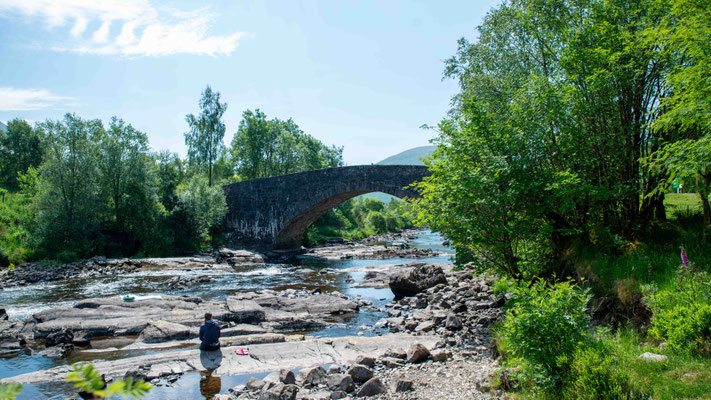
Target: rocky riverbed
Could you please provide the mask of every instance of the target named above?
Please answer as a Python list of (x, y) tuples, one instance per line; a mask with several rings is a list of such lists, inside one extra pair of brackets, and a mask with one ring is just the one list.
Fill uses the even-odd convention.
[[(470, 271), (452, 272), (445, 256), (416, 259), (423, 243), (404, 238), (414, 243), (407, 258), (394, 253), (387, 262), (365, 259), (335, 260), (330, 257), (309, 256), (299, 265), (270, 264), (268, 255), (224, 249), (213, 255), (183, 258), (127, 260), (95, 260), (74, 265), (71, 270), (89, 282), (113, 275), (115, 279), (104, 282), (125, 284), (127, 289), (149, 282), (149, 290), (135, 295), (133, 301), (124, 301), (123, 295), (85, 296), (61, 301), (19, 319), (0, 312), (0, 353), (37, 363), (37, 367), (0, 375), (4, 380), (26, 383), (29, 398), (38, 398), (37, 393), (62, 393), (47, 383), (61, 382), (72, 362), (91, 359), (101, 371), (114, 378), (135, 374), (157, 385), (149, 398), (194, 398), (178, 396), (173, 387), (183, 395), (195, 371), (202, 370), (196, 336), (204, 312), (211, 311), (222, 326), (222, 365), (208, 378), (200, 379), (200, 392), (218, 377), (220, 398), (258, 399), (267, 398), (349, 398), (368, 394), (382, 398), (425, 398), (441, 389), (425, 382), (432, 373), (457, 379), (468, 375), (477, 378), (461, 385), (463, 398), (486, 398), (477, 387), (484, 388), (493, 362), (489, 354), (488, 328), (500, 315), (505, 298), (493, 295), (486, 280), (473, 279)], [(37, 290), (26, 278), (33, 275), (33, 266), (4, 276), (18, 288)], [(286, 369), (293, 370), (298, 379), (289, 384), (266, 373)], [(407, 354), (415, 345), (425, 355), (414, 361)], [(51, 272), (60, 286), (67, 272)], [(249, 356), (236, 355), (234, 349), (247, 349)], [(392, 249), (394, 242), (378, 243), (374, 245)], [(223, 289), (233, 279), (239, 282), (233, 289)], [(50, 363), (37, 362), (37, 357), (57, 360)], [(447, 254), (441, 247), (427, 254)], [(107, 294), (120, 292), (121, 288), (107, 289)], [(373, 246), (361, 243), (349, 247)]]

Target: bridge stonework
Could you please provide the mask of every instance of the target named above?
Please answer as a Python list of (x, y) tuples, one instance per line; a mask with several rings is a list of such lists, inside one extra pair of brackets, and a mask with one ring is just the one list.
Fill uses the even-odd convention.
[(225, 221), (225, 228), (230, 242), (249, 248), (264, 249), (285, 249), (298, 248), (301, 244), (301, 237), (307, 228), (328, 210), (353, 197), (370, 192), (382, 192), (402, 198), (414, 198), (418, 196), (417, 192), (405, 187), (431, 174), (426, 167), (409, 165), (365, 165), (333, 168), (309, 171), (274, 177), (248, 180), (224, 186), (228, 209)]

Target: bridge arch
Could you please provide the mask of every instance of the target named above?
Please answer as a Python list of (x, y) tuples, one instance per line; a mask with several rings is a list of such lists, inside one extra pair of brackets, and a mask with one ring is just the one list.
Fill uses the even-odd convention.
[(407, 197), (412, 198), (417, 197), (418, 193), (405, 187), (429, 175), (428, 169), (423, 166), (401, 165), (370, 165), (341, 167), (309, 171), (269, 178), (261, 178), (236, 183), (224, 186), (228, 208), (225, 225), (229, 241), (242, 246), (261, 249), (282, 248), (299, 248), (303, 234), (308, 227), (327, 211), (347, 200), (362, 194), (373, 192), (383, 192), (401, 198)]

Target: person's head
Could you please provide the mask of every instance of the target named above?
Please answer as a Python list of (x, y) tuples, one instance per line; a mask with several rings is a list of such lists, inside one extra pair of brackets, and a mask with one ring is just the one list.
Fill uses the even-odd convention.
[(207, 314), (206, 312), (204, 316), (205, 320), (205, 321), (209, 321), (212, 320), (212, 314), (208, 312)]

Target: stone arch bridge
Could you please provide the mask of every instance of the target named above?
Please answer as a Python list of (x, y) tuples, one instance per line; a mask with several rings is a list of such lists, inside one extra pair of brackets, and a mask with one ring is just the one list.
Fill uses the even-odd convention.
[(265, 249), (287, 249), (298, 248), (301, 244), (301, 238), (306, 229), (319, 217), (330, 209), (351, 198), (370, 192), (383, 192), (401, 198), (407, 197), (413, 198), (418, 196), (417, 192), (405, 187), (430, 174), (426, 167), (409, 165), (367, 165), (330, 168), (303, 172), (269, 178), (260, 178), (224, 185), (228, 209), (225, 221), (225, 226), (229, 241), (248, 248)]

